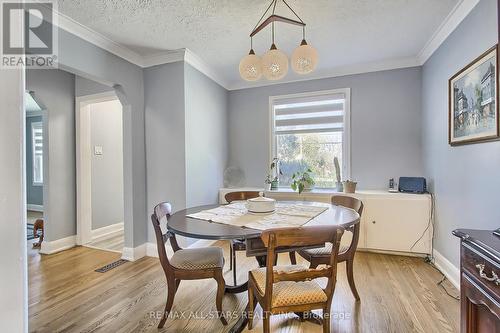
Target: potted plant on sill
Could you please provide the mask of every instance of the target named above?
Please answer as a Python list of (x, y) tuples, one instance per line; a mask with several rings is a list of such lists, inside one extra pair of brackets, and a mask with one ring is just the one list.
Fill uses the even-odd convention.
[(270, 170), (268, 175), (267, 176), (265, 181), (266, 185), (266, 190), (277, 190), (279, 185), (279, 175), (283, 175), (280, 169), (279, 168), (279, 159), (274, 157), (270, 165)]
[(298, 191), (299, 195), (300, 194), (304, 191), (310, 191), (314, 188), (315, 182), (311, 175), (312, 171), (309, 167), (306, 171), (302, 172), (298, 172), (293, 174), (292, 177), (293, 182), (291, 183), (291, 187), (294, 191)]

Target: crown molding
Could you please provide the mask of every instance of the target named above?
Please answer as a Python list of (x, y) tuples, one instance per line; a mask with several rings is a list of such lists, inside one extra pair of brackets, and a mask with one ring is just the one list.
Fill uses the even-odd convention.
[(58, 19), (57, 23), (59, 27), (76, 36), (129, 62), (143, 68), (169, 63), (184, 61), (192, 66), (223, 87), (228, 90), (234, 90), (278, 84), (352, 75), (394, 69), (422, 66), (456, 28), (477, 4), (481, 0), (461, 0), (443, 22), (418, 54), (413, 57), (400, 58), (354, 65), (343, 66), (315, 73), (304, 78), (298, 77), (275, 82), (271, 81), (262, 81), (254, 83), (241, 81), (229, 83), (222, 75), (214, 70), (199, 56), (187, 48), (162, 52), (147, 56), (143, 56), (95, 31), (59, 12), (55, 11)]
[(142, 59), (141, 63), (138, 65), (144, 68), (150, 67), (158, 65), (177, 62), (185, 60), (186, 49), (180, 49), (176, 50), (170, 50), (153, 54), (154, 55), (144, 56)]
[(143, 57), (139, 54), (120, 44), (89, 28), (67, 16), (57, 11), (54, 11), (58, 18), (57, 25), (62, 29), (94, 45), (130, 62), (131, 63), (140, 66), (143, 61)]
[(185, 55), (185, 62), (189, 64), (196, 69), (207, 76), (211, 79), (216, 82), (227, 90), (231, 90), (229, 88), (228, 82), (208, 65), (205, 61), (189, 49), (184, 49), (186, 50)]
[(238, 82), (234, 82), (230, 85), (228, 90), (237, 90), (251, 88), (261, 87), (279, 84), (305, 81), (338, 77), (367, 73), (389, 70), (414, 67), (421, 66), (415, 57), (404, 57), (402, 58), (398, 58), (375, 62), (360, 64), (342, 66), (308, 75), (303, 78), (299, 77), (287, 80), (273, 81), (266, 81), (248, 82), (244, 81)]
[(461, 0), (445, 19), (422, 49), (417, 56), (418, 61), (422, 66), (426, 62), (439, 47), (457, 27), (480, 1), (481, 0)]

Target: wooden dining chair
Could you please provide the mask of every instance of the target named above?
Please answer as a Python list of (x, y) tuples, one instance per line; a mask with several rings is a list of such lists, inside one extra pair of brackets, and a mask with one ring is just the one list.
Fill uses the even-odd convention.
[[(246, 251), (246, 243), (244, 239), (235, 239), (230, 241), (230, 269), (233, 273), (233, 284), (235, 285), (237, 284), (236, 259), (236, 251)], [(260, 193), (259, 191), (236, 191), (234, 192), (230, 192), (225, 195), (225, 200), (229, 203), (236, 201), (243, 201), (254, 198), (259, 197)]]
[[(249, 302), (248, 315), (248, 329), (251, 330), (253, 325), (253, 313), (257, 302), (261, 305), (263, 312), (263, 328), (264, 333), (270, 332), (270, 315), (294, 312), (302, 313), (317, 309), (323, 309), (323, 332), (330, 332), (330, 310), (336, 282), (338, 251), (343, 229), (338, 226), (328, 226), (322, 225), (308, 227), (271, 229), (263, 232), (261, 238), (267, 249), (267, 258), (266, 267), (252, 270), (249, 273), (248, 298)], [(283, 249), (287, 247), (324, 245), (327, 241), (335, 245), (331, 249), (328, 266), (320, 268), (307, 268), (300, 265), (274, 266), (277, 248)], [(314, 280), (318, 278), (328, 278), (327, 287), (323, 288)]]
[[(354, 263), (354, 258), (359, 239), (360, 227), (360, 223), (358, 223), (346, 230), (352, 233), (352, 240), (350, 245), (341, 246), (339, 250), (338, 262), (346, 262), (346, 271), (348, 280), (352, 293), (356, 300), (361, 300), (355, 285), (353, 269)], [(319, 265), (324, 264), (328, 264), (330, 261), (330, 254), (332, 250), (332, 243), (327, 243), (325, 247), (312, 249), (304, 249), (298, 251), (299, 255), (310, 262), (310, 268), (315, 268)], [(361, 200), (349, 196), (339, 195), (335, 195), (330, 199), (333, 205), (341, 206), (355, 210), (361, 217), (363, 210), (363, 204)], [(291, 253), (291, 262), (296, 263), (295, 255)]]
[[(163, 328), (169, 313), (172, 309), (174, 298), (181, 280), (192, 280), (212, 278), (216, 280), (218, 286), (216, 300), (216, 306), (221, 322), (227, 326), (227, 322), (222, 313), (222, 299), (224, 294), (225, 284), (222, 271), (224, 264), (223, 250), (218, 247), (211, 247), (188, 249), (181, 249), (178, 244), (175, 235), (167, 230), (166, 223), (172, 212), (171, 204), (167, 202), (159, 203), (154, 209), (154, 213), (151, 216), (152, 221), (157, 241), (157, 247), (160, 261), (166, 277), (168, 291), (167, 300), (163, 316), (157, 328)], [(166, 241), (169, 240), (174, 252), (170, 260), (168, 259), (165, 246)]]

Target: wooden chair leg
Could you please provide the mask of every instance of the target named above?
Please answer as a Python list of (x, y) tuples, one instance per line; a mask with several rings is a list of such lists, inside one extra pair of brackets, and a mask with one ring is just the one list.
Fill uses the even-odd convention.
[(328, 308), (324, 308), (323, 311), (323, 333), (330, 333), (330, 319), (331, 321), (330, 314), (330, 309)]
[(162, 329), (172, 308), (175, 295), (176, 291), (178, 285), (175, 280), (169, 280), (171, 281), (167, 281), (168, 291), (167, 300), (164, 311), (163, 316), (158, 326), (158, 328)]
[(346, 261), (346, 270), (349, 284), (353, 295), (358, 302), (360, 299), (360, 297), (356, 288), (354, 279), (353, 270), (353, 266), (354, 258), (351, 258)]
[(232, 241), (230, 241), (230, 246), (229, 250), (230, 254), (230, 270), (234, 269), (233, 268), (233, 250)]
[(263, 308), (263, 332), (266, 333), (270, 333), (270, 314), (266, 311)]
[(222, 268), (220, 271), (216, 272), (215, 276), (215, 280), (216, 280), (218, 285), (216, 299), (216, 306), (219, 317), (224, 326), (228, 324), (222, 312), (222, 300), (224, 295), (225, 285), (225, 284), (222, 273)]
[(233, 279), (233, 285), (237, 286), (237, 281), (236, 274), (237, 276), (236, 261), (236, 252), (233, 248), (232, 251), (232, 261)]
[(291, 251), (293, 252), (289, 252), (290, 261), (292, 265), (296, 265), (297, 264), (296, 255), (295, 251)]
[(248, 330), (252, 330), (253, 326), (253, 317), (255, 309), (254, 300), (253, 288), (250, 284), (248, 287), (248, 314), (247, 312), (248, 318)]
[(176, 282), (176, 284), (175, 289), (177, 293), (177, 291), (181, 281), (181, 279), (177, 279)]

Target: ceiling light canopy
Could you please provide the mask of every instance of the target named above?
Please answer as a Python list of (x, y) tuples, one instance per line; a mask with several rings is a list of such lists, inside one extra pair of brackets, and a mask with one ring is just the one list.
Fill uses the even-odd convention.
[[(272, 0), (270, 4), (250, 34), (251, 42), (251, 49), (248, 55), (243, 58), (240, 62), (239, 69), (241, 77), (245, 80), (250, 81), (257, 81), (262, 75), (269, 80), (279, 80), (285, 77), (288, 72), (289, 65), (287, 55), (276, 47), (275, 40), (275, 22), (281, 22), (301, 26), (303, 31), (303, 38), (301, 44), (295, 50), (292, 55), (291, 60), (292, 69), (299, 74), (309, 74), (316, 68), (318, 61), (318, 55), (316, 50), (312, 46), (308, 45), (305, 39), (305, 23), (288, 4), (285, 0)], [(265, 28), (268, 24), (272, 24), (272, 41), (271, 48), (260, 59), (255, 53), (253, 49), (253, 37)], [(277, 3), (281, 2), (296, 16), (297, 20), (275, 14)], [(263, 19), (270, 10), (272, 6), (272, 14), (264, 20)]]

